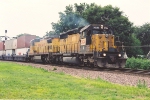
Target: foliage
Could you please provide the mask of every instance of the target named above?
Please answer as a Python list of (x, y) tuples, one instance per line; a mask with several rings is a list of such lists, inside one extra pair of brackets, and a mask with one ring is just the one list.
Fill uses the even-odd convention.
[(47, 31), (45, 36), (43, 36), (44, 38), (51, 37), (51, 38), (54, 37), (59, 37), (59, 35), (53, 31), (49, 31), (48, 33)]
[[(133, 57), (131, 56), (137, 57), (137, 55), (142, 55), (143, 53), (143, 49), (142, 51), (141, 47), (138, 47), (139, 46), (141, 46), (141, 42), (140, 41), (136, 36), (137, 35), (133, 34), (131, 36), (131, 43), (129, 44), (133, 45), (129, 48), (128, 47), (129, 52), (128, 53), (128, 57)], [(133, 46), (137, 46), (137, 47), (132, 47)]]
[(57, 68), (53, 68), (53, 71), (57, 70)]
[[(105, 6), (103, 7), (94, 3), (88, 4), (84, 3), (80, 3), (80, 4), (75, 3), (73, 7), (73, 5), (66, 6), (66, 10), (64, 12), (60, 12), (59, 15), (59, 21), (56, 23), (53, 22), (52, 25), (53, 31), (54, 29), (55, 34), (59, 34), (63, 32), (67, 31), (70, 29), (76, 28), (82, 26), (89, 24), (98, 24), (98, 23), (107, 25), (108, 26), (112, 29), (114, 35), (119, 36), (122, 43), (123, 41), (124, 45), (131, 46), (132, 46), (131, 42), (133, 41), (131, 37), (131, 34), (134, 33), (133, 30), (134, 28), (132, 27), (133, 25), (128, 19), (126, 16), (124, 16), (122, 11), (117, 7), (113, 7), (110, 5)], [(127, 48), (127, 50), (126, 48), (127, 54), (132, 52), (131, 50)]]
[(63, 73), (55, 73), (54, 71), (50, 71), (44, 70), (40, 68), (39, 69), (34, 67), (29, 66), (25, 66), (12, 63), (10, 63), (0, 62), (0, 99), (87, 99), (104, 100), (104, 99), (111, 100), (119, 100), (128, 99), (126, 100), (133, 99), (146, 99), (150, 99), (150, 91), (149, 89), (141, 88), (126, 86), (122, 86), (117, 84), (113, 84), (102, 80), (103, 79), (96, 79), (96, 80), (77, 77), (73, 77), (69, 75), (67, 75)]
[(127, 68), (138, 69), (142, 69), (149, 70), (150, 68), (150, 60), (146, 59), (137, 58), (131, 57), (133, 58), (128, 58), (126, 62), (126, 66)]
[(149, 52), (146, 56), (147, 59), (150, 59), (150, 50)]
[[(53, 28), (55, 32), (59, 34), (60, 33), (68, 30), (71, 29), (82, 26), (83, 25), (96, 23), (105, 24), (112, 28), (113, 31), (115, 35), (125, 35), (129, 36), (133, 31), (132, 27), (131, 29), (132, 24), (128, 19), (127, 17), (123, 16), (123, 12), (118, 10), (120, 9), (117, 7), (113, 7), (110, 5), (102, 7), (94, 3), (88, 4), (84, 3), (80, 3), (79, 5), (75, 3), (74, 6), (74, 8), (72, 5), (66, 6), (66, 10), (64, 12), (60, 12), (59, 14), (60, 16), (60, 20), (56, 23), (52, 23)], [(122, 39), (124, 38), (122, 37), (121, 37)]]
[(135, 30), (135, 34), (136, 34), (138, 39), (141, 41), (141, 45), (146, 46), (148, 46), (149, 44), (149, 48), (145, 47), (147, 48), (142, 48), (144, 52), (145, 56), (147, 54), (150, 49), (150, 27), (150, 23), (147, 23), (139, 27), (135, 27), (134, 32)]

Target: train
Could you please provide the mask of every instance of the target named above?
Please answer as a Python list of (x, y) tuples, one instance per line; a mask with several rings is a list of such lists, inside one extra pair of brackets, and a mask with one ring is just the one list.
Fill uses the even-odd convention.
[[(50, 64), (48, 63), (65, 64), (72, 64), (80, 66), (84, 66), (105, 67), (116, 67), (123, 68), (125, 65), (127, 58), (127, 56), (125, 52), (121, 47), (122, 43), (117, 36), (114, 35), (112, 31), (108, 26), (101, 24), (90, 24), (88, 25), (77, 28), (69, 30), (65, 32), (60, 33), (60, 35), (51, 37), (43, 38), (37, 38), (34, 36), (25, 35), (27, 36), (18, 37), (15, 41), (16, 45), (17, 46), (13, 48), (9, 46), (8, 47), (7, 41), (8, 41), (14, 45), (14, 42), (11, 42), (11, 40), (6, 40), (2, 42), (4, 46), (5, 44), (5, 49), (2, 50), (0, 46), (0, 52), (4, 52), (0, 54), (0, 59), (3, 60), (23, 61), (30, 62), (40, 62)], [(16, 52), (22, 47), (24, 47), (24, 52)], [(7, 53), (9, 48), (9, 51), (10, 49), (12, 53), (8, 55)], [(24, 41), (25, 42), (20, 42), (20, 41)], [(28, 46), (25, 45), (28, 44)], [(22, 38), (25, 37), (27, 38)], [(22, 40), (25, 39), (27, 40)]]

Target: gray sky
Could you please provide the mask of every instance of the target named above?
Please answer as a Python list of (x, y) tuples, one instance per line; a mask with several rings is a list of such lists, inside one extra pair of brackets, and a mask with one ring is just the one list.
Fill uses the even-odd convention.
[(95, 3), (98, 5), (105, 6), (110, 4), (114, 7), (119, 7), (121, 11), (123, 11), (125, 16), (126, 15), (127, 15), (130, 21), (134, 23), (134, 25), (142, 25), (147, 22), (149, 22), (150, 24), (150, 0), (0, 0), (0, 36), (5, 34), (5, 30), (8, 30), (7, 36), (12, 37), (17, 35), (21, 33), (27, 33), (39, 36), (43, 36), (48, 31), (52, 30), (51, 25), (52, 22), (57, 22), (59, 19), (59, 14), (57, 13), (64, 11), (66, 6), (70, 4), (79, 3), (77, 4), (85, 2), (86, 3)]

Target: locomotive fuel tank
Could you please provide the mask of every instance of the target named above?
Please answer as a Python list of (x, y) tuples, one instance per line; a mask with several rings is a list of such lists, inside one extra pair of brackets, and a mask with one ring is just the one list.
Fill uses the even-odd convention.
[(77, 57), (63, 57), (63, 62), (65, 63), (76, 64), (80, 64), (81, 62), (81, 60)]

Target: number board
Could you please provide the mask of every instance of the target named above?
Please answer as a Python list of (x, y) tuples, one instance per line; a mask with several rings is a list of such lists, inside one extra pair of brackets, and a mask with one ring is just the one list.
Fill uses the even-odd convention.
[(94, 26), (93, 29), (101, 29), (97, 26)]
[(81, 39), (81, 45), (86, 45), (86, 39)]

